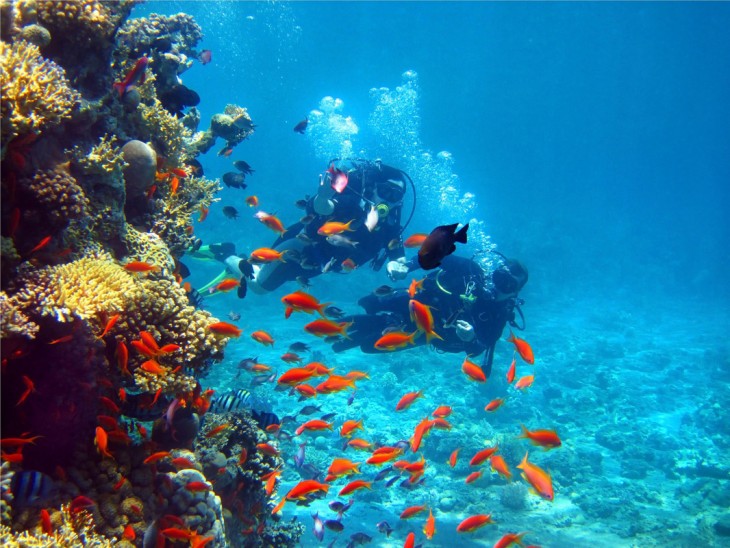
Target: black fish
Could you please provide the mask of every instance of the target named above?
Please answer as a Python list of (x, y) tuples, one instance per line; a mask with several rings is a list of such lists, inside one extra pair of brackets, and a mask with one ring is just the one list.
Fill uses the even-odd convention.
[(391, 294), (395, 290), (391, 287), (387, 285), (383, 285), (376, 288), (373, 292), (374, 294), (378, 296), (385, 296)]
[(298, 133), (300, 134), (304, 134), (308, 124), (308, 117), (305, 117), (304, 119), (299, 122), (294, 126), (293, 131)]
[(308, 203), (308, 199), (300, 199), (295, 202), (295, 206), (300, 209), (306, 210), (307, 208)]
[(243, 189), (247, 188), (247, 185), (245, 183), (245, 175), (242, 173), (231, 172), (227, 172), (223, 174), (222, 179), (225, 185), (232, 188)]
[(359, 532), (354, 534), (350, 537), (352, 545), (358, 544), (363, 545), (371, 542), (373, 538), (363, 532)]
[(298, 353), (308, 352), (310, 349), (309, 345), (303, 342), (295, 342), (289, 345), (289, 350), (293, 352)]
[(327, 520), (325, 521), (324, 522), (324, 526), (329, 529), (335, 532), (341, 532), (344, 528), (343, 524), (338, 520)]
[(304, 225), (308, 225), (317, 217), (313, 214), (309, 214), (300, 218), (298, 221)]
[(230, 206), (224, 206), (222, 209), (223, 215), (230, 219), (237, 219), (239, 215), (238, 216), (238, 212), (234, 207)]
[(339, 308), (335, 306), (327, 306), (324, 311), (325, 316), (331, 319), (340, 319), (345, 316), (345, 312)]
[(376, 524), (376, 526), (377, 530), (382, 533), (385, 533), (387, 538), (389, 538), (390, 534), (392, 533), (393, 529), (386, 521), (382, 521)]
[(311, 405), (307, 405), (299, 411), (299, 414), (304, 415), (306, 416), (311, 415), (321, 410), (320, 406)]
[(296, 280), (302, 288), (307, 289), (311, 287), (311, 284), (307, 278), (303, 276), (297, 276)]
[(469, 225), (468, 223), (457, 232), (456, 229), (458, 223), (447, 225), (440, 226), (434, 229), (425, 240), (418, 252), (418, 264), (425, 270), (433, 269), (439, 266), (443, 258), (456, 250), (455, 242), (463, 243), (467, 243), (467, 232)]
[(253, 366), (257, 364), (258, 362), (258, 357), (254, 358), (247, 358), (240, 361), (238, 365), (239, 368), (246, 369), (247, 371), (251, 371), (253, 370)]
[(20, 507), (24, 507), (47, 501), (52, 496), (55, 489), (55, 485), (52, 478), (38, 471), (23, 471), (14, 473), (12, 480), (11, 488), (14, 498), (14, 503)]
[(330, 413), (323, 415), (321, 418), (321, 420), (325, 421), (329, 421), (335, 417), (337, 413)]
[[(210, 412), (217, 413), (234, 412), (244, 408), (249, 408), (251, 404), (251, 393), (245, 389), (239, 389), (231, 392), (225, 393), (218, 397), (214, 397), (210, 407)], [(243, 360), (243, 362), (248, 360)]]
[(242, 160), (238, 160), (233, 162), (234, 167), (235, 167), (245, 175), (247, 175), (251, 174), (255, 172), (248, 163)]

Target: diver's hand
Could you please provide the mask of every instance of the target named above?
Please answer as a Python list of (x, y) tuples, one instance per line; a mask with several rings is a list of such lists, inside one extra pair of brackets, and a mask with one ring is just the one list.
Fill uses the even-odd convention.
[(405, 259), (403, 258), (397, 260), (389, 261), (386, 266), (387, 276), (393, 281), (402, 280), (407, 276), (408, 272), (408, 268), (405, 263)]
[(474, 340), (475, 334), (473, 326), (467, 322), (463, 320), (457, 320), (455, 327), (457, 336), (464, 342), (470, 342)]

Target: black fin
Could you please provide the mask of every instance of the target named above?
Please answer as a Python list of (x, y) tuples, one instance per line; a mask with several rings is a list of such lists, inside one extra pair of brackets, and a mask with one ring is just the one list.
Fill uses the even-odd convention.
[(464, 227), (454, 234), (455, 241), (466, 244), (467, 242), (467, 231), (469, 227), (469, 226), (468, 222)]
[(244, 277), (240, 279), (240, 284), (238, 288), (237, 293), (238, 297), (241, 299), (245, 298), (247, 293), (247, 282), (245, 277)]
[(245, 259), (241, 259), (238, 264), (239, 270), (244, 278), (254, 279), (254, 274), (253, 265), (249, 261)]

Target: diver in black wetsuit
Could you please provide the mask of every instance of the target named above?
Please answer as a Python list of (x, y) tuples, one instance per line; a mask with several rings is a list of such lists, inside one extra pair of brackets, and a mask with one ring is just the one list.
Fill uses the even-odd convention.
[[(373, 270), (379, 270), (387, 259), (386, 271), (391, 279), (402, 279), (407, 273), (402, 242), (401, 215), (407, 182), (413, 184), (405, 172), (376, 161), (356, 160), (350, 170), (341, 172), (332, 167), (321, 175), (317, 194), (306, 201), (306, 212), (311, 221), (307, 224), (300, 222), (291, 227), (271, 246), (278, 251), (287, 251), (284, 257), (286, 262), (275, 262), (256, 267), (255, 279), (248, 283), (253, 292), (261, 293), (273, 290), (288, 281), (307, 280), (329, 270), (339, 271), (348, 266), (361, 266), (370, 261)], [(318, 228), (331, 221), (346, 223), (352, 220), (351, 229), (334, 238), (318, 234)], [(339, 173), (347, 173), (347, 182), (344, 188), (336, 189), (335, 179)], [(377, 224), (371, 232), (365, 224), (369, 214), (372, 222), (377, 214)]]
[[(436, 349), (445, 352), (465, 352), (473, 357), (485, 352), (482, 364), (486, 377), (490, 375), (495, 345), (507, 323), (516, 328), (523, 329), (524, 325), (518, 326), (515, 321), (515, 308), (522, 317), (518, 294), (527, 281), (527, 270), (520, 262), (503, 257), (502, 264), (490, 273), (486, 273), (480, 265), (473, 260), (454, 255), (450, 255), (444, 258), (439, 269), (429, 273), (424, 279), (422, 289), (413, 297), (420, 302), (431, 307), (434, 320), (434, 330), (442, 339), (432, 338), (430, 342)], [(348, 330), (348, 339), (341, 339), (333, 344), (333, 350), (339, 352), (358, 346), (366, 353), (378, 353), (373, 344), (389, 329), (409, 331), (416, 329), (409, 317), (409, 296), (406, 289), (397, 289), (385, 296), (370, 294), (357, 301), (365, 310), (366, 314), (341, 318), (354, 323)], [(426, 344), (426, 338), (422, 334), (415, 339), (416, 345)]]

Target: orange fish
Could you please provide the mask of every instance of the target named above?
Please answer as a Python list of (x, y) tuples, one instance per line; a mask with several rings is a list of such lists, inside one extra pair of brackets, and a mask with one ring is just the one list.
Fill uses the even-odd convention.
[(321, 483), (314, 480), (302, 480), (288, 492), (285, 498), (291, 500), (297, 499), (300, 500), (306, 500), (308, 495), (315, 492), (320, 491), (327, 493), (330, 486), (324, 483)]
[(414, 453), (418, 450), (423, 439), (429, 432), (433, 426), (433, 422), (426, 417), (415, 427), (414, 431), (414, 435), (411, 439), (411, 449)]
[(412, 300), (419, 291), (423, 290), (423, 285), (425, 278), (421, 280), (412, 279), (408, 291), (409, 296), (410, 296)]
[(208, 329), (217, 335), (228, 337), (238, 337), (242, 334), (242, 330), (236, 326), (232, 324), (225, 322), (217, 322), (208, 325)]
[(359, 467), (361, 463), (356, 463), (344, 458), (335, 458), (328, 469), (328, 473), (336, 477), (339, 477), (352, 474), (359, 474)]
[(358, 421), (352, 420), (348, 420), (344, 422), (340, 430), (340, 436), (348, 438), (352, 436), (353, 432), (358, 429), (363, 430), (362, 419)]
[(145, 331), (141, 331), (139, 334), (141, 340), (145, 346), (153, 351), (157, 355), (160, 348), (157, 342), (153, 336), (149, 332)]
[(236, 279), (232, 278), (228, 278), (223, 280), (215, 286), (213, 292), (227, 292), (235, 289), (240, 286), (240, 281)]
[(344, 496), (349, 495), (360, 489), (366, 488), (368, 489), (372, 489), (371, 482), (366, 481), (362, 480), (354, 480), (346, 485), (339, 491), (338, 496)]
[(308, 313), (310, 314), (316, 311), (324, 318), (325, 317), (324, 310), (331, 303), (321, 303), (313, 296), (303, 291), (299, 290), (284, 296), (281, 300), (286, 306), (296, 311)]
[(189, 482), (185, 485), (185, 489), (191, 492), (199, 492), (210, 491), (211, 487), (208, 483), (200, 481), (192, 481), (194, 482)]
[(25, 402), (27, 398), (31, 393), (36, 391), (35, 386), (32, 380), (26, 375), (22, 375), (22, 380), (26, 387), (24, 391), (16, 404), (18, 406)]
[(409, 344), (413, 345), (415, 344), (414, 340), (419, 332), (415, 331), (410, 334), (400, 331), (388, 333), (379, 338), (374, 344), (374, 347), (379, 350), (388, 351), (392, 351), (406, 346)]
[(412, 530), (407, 536), (403, 546), (403, 548), (414, 548), (415, 544), (415, 534)]
[(342, 270), (346, 272), (350, 272), (356, 269), (357, 267), (356, 263), (352, 260), (352, 259), (348, 258), (344, 260), (343, 260), (341, 264)]
[(348, 447), (353, 447), (354, 449), (367, 451), (373, 448), (371, 443), (359, 438), (355, 438), (348, 441), (347, 444)]
[(245, 201), (249, 207), (256, 207), (259, 205), (259, 201), (256, 195), (251, 195), (253, 196), (248, 196), (245, 200)]
[(188, 459), (183, 457), (179, 457), (172, 460), (171, 463), (174, 466), (179, 470), (188, 469), (196, 469), (195, 464)]
[(518, 436), (520, 438), (529, 439), (533, 445), (538, 445), (542, 447), (546, 450), (556, 448), (561, 446), (561, 441), (557, 433), (553, 430), (539, 430), (529, 431), (524, 425), (521, 425), (522, 431), (522, 435)]
[[(319, 362), (311, 362), (303, 368), (314, 372), (314, 376), (326, 376), (332, 374), (335, 368), (328, 368), (323, 364)], [(350, 378), (349, 376), (345, 378)]]
[(266, 479), (265, 490), (268, 496), (270, 496), (274, 489), (276, 485), (277, 479), (281, 472), (277, 469), (272, 472)]
[(470, 474), (469, 474), (465, 481), (467, 484), (471, 483), (475, 481), (481, 477), (482, 473), (481, 471), (477, 471)]
[(327, 222), (320, 227), (317, 232), (320, 235), (325, 236), (336, 235), (346, 231), (355, 232), (350, 226), (354, 219), (346, 223), (336, 222)]
[(416, 324), (417, 328), (425, 333), (427, 344), (430, 342), (431, 338), (437, 338), (443, 341), (443, 338), (434, 332), (434, 323), (432, 314), (429, 306), (425, 305), (414, 299), (409, 300), (409, 308), (411, 320)]
[(286, 250), (281, 252), (279, 252), (273, 249), (264, 247), (265, 248), (259, 248), (252, 251), (249, 258), (249, 262), (254, 263), (268, 263), (276, 261), (286, 262), (283, 257)]
[(516, 467), (523, 470), (522, 476), (533, 488), (538, 495), (547, 500), (553, 501), (554, 497), (554, 492), (551, 478), (549, 474), (541, 468), (534, 464), (528, 461), (528, 454), (527, 452), (522, 462)]
[(368, 374), (364, 372), (354, 370), (349, 372), (345, 375), (346, 378), (354, 380), (359, 380), (368, 379), (370, 378)]
[(241, 453), (237, 462), (238, 466), (243, 466), (247, 461), (248, 456), (248, 452), (246, 448), (242, 448)]
[(426, 510), (426, 505), (417, 505), (415, 506), (411, 506), (405, 509), (400, 515), (400, 519), (409, 519)]
[(157, 361), (151, 359), (144, 362), (140, 365), (140, 369), (151, 374), (158, 376), (166, 375), (168, 373), (169, 369), (160, 365)]
[(295, 353), (291, 352), (287, 352), (281, 356), (281, 359), (287, 363), (299, 363), (303, 361), (303, 359)]
[(175, 195), (178, 189), (179, 185), (179, 178), (177, 176), (173, 176), (171, 180), (170, 186), (171, 190), (171, 195)]
[(251, 333), (251, 338), (260, 343), (264, 345), (268, 345), (273, 347), (274, 343), (274, 339), (272, 338), (270, 334), (263, 330), (259, 330)]
[(424, 527), (423, 531), (427, 539), (432, 539), (436, 531), (435, 526), (435, 519), (433, 515), (432, 511), (429, 507), (429, 516)]
[(217, 426), (211, 430), (206, 434), (206, 438), (210, 438), (215, 436), (231, 426), (229, 423), (225, 423)]
[(262, 373), (266, 372), (271, 371), (271, 367), (267, 365), (263, 364), (255, 364), (251, 367), (251, 371), (255, 373)]
[(279, 431), (282, 425), (274, 423), (267, 426), (266, 425), (265, 431), (270, 433), (274, 433)]
[(527, 375), (520, 378), (515, 384), (515, 388), (520, 390), (524, 390), (528, 388), (533, 384), (534, 380), (534, 375)]
[(136, 538), (136, 534), (132, 526), (128, 524), (127, 524), (123, 531), (122, 538), (131, 542), (135, 540)]
[(118, 321), (121, 315), (119, 314), (115, 314), (110, 318), (106, 324), (104, 329), (103, 329), (102, 333), (95, 337), (98, 339), (101, 339), (105, 337)]
[(198, 221), (199, 222), (203, 222), (207, 217), (209, 213), (209, 208), (202, 205), (200, 207), (200, 215)]
[(463, 520), (457, 527), (457, 532), (472, 532), (478, 529), (487, 524), (494, 523), (491, 518), (491, 514), (484, 515), (477, 515), (471, 516)]
[(513, 359), (506, 375), (506, 378), (508, 382), (508, 385), (512, 383), (515, 377), (516, 371), (516, 358), (514, 354), (513, 355)]
[(481, 367), (475, 363), (470, 361), (467, 356), (462, 364), (462, 370), (467, 376), (471, 380), (478, 382), (486, 382), (486, 377)]
[(326, 337), (335, 335), (339, 335), (348, 338), (347, 333), (347, 329), (351, 326), (353, 322), (336, 322), (326, 319), (319, 319), (305, 325), (304, 328), (307, 332), (319, 337)]
[(505, 400), (502, 398), (495, 398), (495, 399), (489, 402), (485, 407), (485, 411), (489, 412), (493, 412), (495, 411), (504, 404)]
[(478, 451), (472, 458), (470, 462), (470, 466), (477, 466), (483, 462), (497, 452), (499, 448), (498, 446), (494, 446)]
[(416, 399), (423, 397), (423, 390), (418, 390), (420, 391), (406, 393), (399, 401), (396, 406), (396, 411), (400, 411), (406, 409), (412, 405)]
[(182, 168), (171, 168), (169, 171), (173, 174), (179, 177), (184, 178), (188, 177), (189, 173), (184, 169)]
[(329, 423), (325, 421), (317, 419), (313, 419), (304, 423), (297, 428), (295, 432), (296, 435), (301, 435), (305, 431), (320, 431), (326, 429), (333, 430), (333, 423)]
[(52, 345), (59, 344), (69, 342), (74, 338), (73, 334), (71, 334), (52, 340), (47, 344)]
[(513, 343), (518, 353), (525, 362), (529, 364), (534, 364), (534, 355), (531, 346), (525, 340), (518, 338), (514, 336), (513, 332), (510, 332), (510, 337), (506, 340)]
[(355, 380), (337, 375), (330, 375), (327, 379), (316, 387), (317, 392), (327, 394), (341, 391), (349, 388), (356, 389)]
[(274, 215), (268, 214), (262, 211), (258, 211), (255, 216), (261, 222), (270, 229), (280, 234), (280, 235), (286, 232), (282, 222)]
[(490, 465), (493, 470), (497, 472), (509, 481), (511, 479), (512, 475), (506, 462), (502, 456), (498, 455), (492, 455), (490, 458)]
[(44, 237), (35, 247), (28, 252), (28, 254), (32, 254), (42, 249), (48, 245), (52, 238), (53, 237), (49, 235), (49, 236)]
[(140, 261), (132, 261), (125, 264), (123, 268), (127, 271), (134, 273), (144, 273), (153, 271), (158, 273), (161, 269), (159, 266), (153, 265), (149, 263)]
[(460, 448), (458, 448), (452, 452), (449, 458), (448, 463), (453, 469), (456, 465)]
[(408, 237), (403, 243), (404, 247), (409, 248), (421, 247), (423, 243), (428, 236), (427, 234), (421, 233), (417, 233)]
[(144, 464), (153, 464), (172, 455), (167, 451), (161, 451), (152, 454), (143, 461)]
[(256, 445), (257, 450), (258, 450), (266, 455), (273, 456), (278, 456), (279, 452), (277, 448), (267, 443), (260, 443)]
[(115, 352), (117, 362), (120, 372), (124, 375), (128, 376), (132, 376), (128, 368), (128, 361), (129, 353), (127, 347), (123, 341), (118, 341)]
[(508, 533), (504, 535), (495, 544), (493, 548), (507, 548), (513, 544), (523, 545), (522, 539), (528, 532), (523, 532), (518, 534), (514, 533)]
[(108, 438), (107, 433), (104, 429), (100, 427), (96, 427), (95, 444), (99, 453), (106, 457), (110, 457), (113, 458), (112, 454), (108, 450)]
[(291, 386), (296, 385), (310, 378), (314, 375), (314, 371), (306, 368), (291, 368), (282, 374), (277, 381), (278, 384), (290, 385)]
[(172, 527), (161, 530), (160, 532), (163, 536), (175, 540), (181, 540), (190, 541), (192, 538), (194, 533), (190, 530), (177, 527)]
[(120, 387), (118, 391), (118, 398), (122, 403), (126, 403), (127, 399), (126, 390), (122, 387)]

